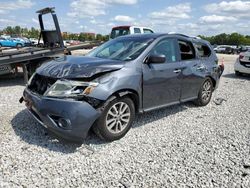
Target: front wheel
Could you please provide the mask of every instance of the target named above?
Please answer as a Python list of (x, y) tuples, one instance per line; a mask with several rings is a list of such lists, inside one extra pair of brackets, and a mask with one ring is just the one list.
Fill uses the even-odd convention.
[(94, 126), (94, 132), (101, 138), (107, 141), (112, 141), (117, 140), (123, 137), (129, 130), (130, 129), (135, 116), (135, 109), (133, 101), (131, 99), (127, 97), (122, 97), (124, 98), (117, 98), (113, 100), (107, 104), (105, 104), (101, 115)]
[(203, 83), (200, 89), (198, 96), (198, 98), (194, 101), (196, 105), (201, 106), (206, 106), (210, 101), (212, 96), (213, 88), (213, 84), (211, 79), (209, 78), (207, 78)]

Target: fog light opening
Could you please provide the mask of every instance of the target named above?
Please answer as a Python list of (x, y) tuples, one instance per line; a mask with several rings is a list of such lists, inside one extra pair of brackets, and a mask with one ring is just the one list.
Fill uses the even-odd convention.
[(71, 127), (71, 123), (70, 120), (63, 118), (59, 118), (57, 123), (60, 128), (67, 129)]

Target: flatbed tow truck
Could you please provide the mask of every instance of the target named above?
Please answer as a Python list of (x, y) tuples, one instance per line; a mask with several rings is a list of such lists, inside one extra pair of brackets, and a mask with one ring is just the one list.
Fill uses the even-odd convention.
[[(57, 17), (55, 13), (54, 7), (49, 8), (45, 8), (38, 11), (37, 10), (40, 27), (40, 34), (37, 46), (32, 47), (28, 47), (18, 48), (14, 49), (0, 48), (0, 75), (2, 75), (7, 72), (7, 73), (14, 69), (17, 73), (18, 67), (22, 67), (23, 71), (24, 78), (24, 82), (27, 83), (29, 78), (35, 70), (38, 67), (44, 62), (50, 59), (63, 55), (71, 55), (71, 51), (82, 49), (90, 49), (101, 44), (98, 42), (83, 43), (78, 45), (74, 45), (65, 47), (63, 41)], [(44, 27), (43, 15), (50, 13), (54, 21), (55, 29), (53, 30), (45, 30)], [(41, 39), (43, 40), (43, 43), (40, 43)]]

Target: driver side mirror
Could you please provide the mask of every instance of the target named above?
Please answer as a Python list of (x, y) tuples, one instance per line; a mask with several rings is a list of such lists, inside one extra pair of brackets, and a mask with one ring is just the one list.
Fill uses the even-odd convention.
[(166, 56), (162, 54), (160, 55), (156, 54), (158, 55), (155, 54), (151, 54), (153, 55), (150, 55), (147, 59), (145, 63), (148, 64), (158, 64), (165, 63), (166, 59)]

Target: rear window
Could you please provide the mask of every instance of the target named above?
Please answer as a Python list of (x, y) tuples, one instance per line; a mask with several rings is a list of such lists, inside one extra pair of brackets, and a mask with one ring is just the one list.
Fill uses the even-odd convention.
[(130, 34), (129, 28), (116, 28), (112, 29), (110, 37), (112, 39), (117, 38), (117, 37)]
[(209, 47), (205, 44), (197, 43), (195, 43), (195, 47), (197, 48), (198, 53), (200, 57), (209, 57), (211, 55), (211, 51)]
[(186, 60), (195, 59), (195, 51), (193, 46), (191, 42), (187, 41), (179, 40), (178, 42), (180, 50), (181, 56), (181, 60)]
[(148, 33), (153, 33), (153, 31), (149, 29), (143, 29), (143, 32), (147, 34)]

